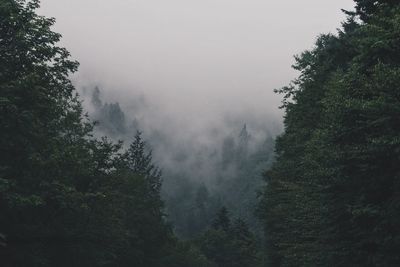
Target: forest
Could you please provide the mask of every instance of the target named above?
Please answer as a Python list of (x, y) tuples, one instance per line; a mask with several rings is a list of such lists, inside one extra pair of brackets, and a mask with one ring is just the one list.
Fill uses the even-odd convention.
[[(97, 266), (180, 267), (370, 266), (400, 266), (400, 2), (396, 0), (354, 0), (355, 10), (341, 10), (347, 16), (335, 34), (320, 34), (312, 48), (296, 56), (294, 68), (299, 76), (286, 86), (274, 91), (282, 96), (283, 129), (280, 133), (268, 130), (251, 119), (231, 118), (220, 123), (230, 125), (227, 131), (213, 130), (214, 140), (208, 145), (175, 144), (165, 132), (151, 131), (139, 110), (129, 110), (124, 104), (107, 98), (104, 93), (106, 85), (79, 88), (70, 77), (78, 71), (79, 64), (61, 44), (61, 35), (53, 29), (56, 20), (39, 14), (40, 0), (0, 0), (0, 267), (11, 267)], [(145, 105), (139, 98), (136, 106)]]

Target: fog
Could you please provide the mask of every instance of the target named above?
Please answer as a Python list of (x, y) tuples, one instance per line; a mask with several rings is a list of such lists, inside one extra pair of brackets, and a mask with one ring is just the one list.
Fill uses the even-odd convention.
[[(350, 0), (308, 0), (304, 1), (236, 0), (112, 0), (42, 0), (41, 14), (57, 18), (54, 30), (64, 35), (61, 44), (71, 52), (73, 58), (80, 62), (79, 71), (71, 77), (84, 101), (83, 105), (93, 119), (100, 122), (95, 132), (97, 136), (107, 135), (114, 139), (131, 140), (136, 130), (141, 130), (153, 150), (153, 158), (164, 171), (163, 193), (169, 215), (180, 235), (187, 237), (205, 228), (219, 205), (226, 205), (251, 223), (252, 228), (257, 231), (257, 221), (253, 220), (256, 203), (256, 191), (262, 187), (262, 172), (269, 167), (273, 159), (273, 140), (282, 130), (283, 111), (279, 109), (281, 97), (272, 91), (288, 84), (298, 74), (290, 67), (294, 62), (293, 56), (311, 48), (320, 33), (334, 33), (345, 17), (340, 8), (351, 10), (354, 3)], [(207, 210), (197, 210), (199, 191), (205, 204)], [(92, 100), (95, 86), (100, 88), (98, 99)]]
[[(119, 102), (128, 121), (135, 121), (136, 125), (151, 142), (158, 162), (166, 168), (181, 151), (194, 155), (200, 150), (216, 150), (227, 136), (238, 134), (245, 122), (252, 137), (261, 142), (268, 136), (275, 136), (282, 131), (282, 111), (278, 108), (282, 97), (273, 93), (273, 89), (287, 85), (297, 74), (290, 68), (294, 61), (293, 56), (312, 46), (319, 33), (335, 33), (345, 16), (340, 9), (352, 9), (354, 3), (350, 0), (333, 1), (329, 0), (286, 1), (254, 0), (112, 0), (42, 0), (41, 14), (56, 18), (55, 30), (63, 35), (61, 45), (65, 46), (80, 63), (79, 71), (71, 77), (84, 99), (84, 106), (90, 113), (93, 109), (89, 98), (95, 86), (100, 86), (103, 102)], [(120, 135), (123, 140), (128, 138)]]
[(281, 98), (273, 93), (273, 89), (287, 84), (296, 74), (290, 67), (293, 63), (293, 55), (311, 47), (317, 35), (321, 33), (334, 32), (344, 18), (340, 8), (351, 9), (354, 3), (349, 0), (317, 0), (295, 1), (245, 0), (112, 0), (42, 0), (41, 14), (57, 18), (55, 30), (63, 34), (62, 43), (81, 64), (79, 71), (73, 78), (78, 87), (99, 84), (104, 88), (106, 96), (113, 101), (128, 102), (138, 95), (145, 95), (147, 100), (155, 111), (147, 115), (149, 122), (156, 124), (151, 117), (158, 116), (189, 132), (209, 128), (227, 115), (244, 117), (248, 114), (265, 119), (265, 124), (280, 120), (282, 113), (278, 109)]

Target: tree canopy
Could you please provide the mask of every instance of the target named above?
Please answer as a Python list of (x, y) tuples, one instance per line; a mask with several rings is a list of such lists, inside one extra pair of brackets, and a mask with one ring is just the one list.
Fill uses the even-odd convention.
[(92, 135), (93, 125), (85, 115), (74, 87), (69, 79), (69, 75), (77, 70), (78, 63), (72, 60), (67, 50), (57, 45), (61, 36), (50, 29), (55, 20), (35, 14), (40, 1), (6, 0), (0, 2), (0, 158), (0, 251), (1, 265), (6, 267), (27, 266), (37, 267), (54, 266), (204, 266), (210, 266), (208, 261), (197, 249), (182, 244), (177, 240), (166, 222), (159, 190), (161, 174), (153, 162), (151, 153), (145, 151), (145, 143), (138, 132), (128, 150), (124, 150), (122, 142), (114, 143), (105, 138), (95, 139)]
[(399, 96), (400, 50), (399, 44), (400, 8), (398, 1), (368, 1), (356, 1), (356, 13), (350, 13), (337, 35), (323, 35), (318, 38), (315, 48), (298, 56), (295, 68), (300, 71), (300, 76), (292, 84), (277, 91), (284, 94), (283, 107), (285, 111), (285, 133), (278, 138), (276, 145), (277, 161), (266, 175), (267, 182), (259, 208), (260, 214), (265, 223), (269, 259), (271, 266), (395, 266), (400, 264), (400, 259), (395, 249), (399, 247), (400, 233), (396, 226), (399, 222), (398, 206), (400, 202), (399, 167), (400, 100)]

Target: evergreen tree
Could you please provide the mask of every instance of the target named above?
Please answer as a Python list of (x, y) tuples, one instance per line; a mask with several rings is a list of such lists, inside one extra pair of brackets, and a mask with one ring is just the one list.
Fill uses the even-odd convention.
[(235, 250), (234, 256), (235, 262), (234, 266), (243, 267), (252, 267), (257, 266), (259, 261), (257, 253), (258, 249), (255, 242), (255, 238), (251, 232), (250, 233), (249, 227), (245, 221), (239, 218), (234, 221), (232, 228), (232, 232), (233, 246)]
[(350, 15), (337, 36), (324, 35), (319, 38), (314, 49), (306, 52), (297, 58), (296, 68), (301, 72), (300, 77), (289, 86), (279, 90), (284, 95), (285, 121), (285, 132), (276, 142), (277, 160), (272, 169), (266, 175), (267, 184), (260, 204), (260, 213), (265, 225), (269, 263), (273, 266), (395, 266), (400, 265), (400, 257), (394, 252), (399, 245), (400, 233), (395, 226), (399, 221), (399, 216), (395, 211), (398, 206), (400, 193), (399, 180), (399, 109), (400, 105), (398, 85), (399, 81), (400, 48), (398, 44), (400, 7), (398, 1), (357, 1), (356, 13), (346, 12)]
[(158, 195), (161, 187), (161, 171), (158, 167), (153, 164), (152, 159), (152, 150), (147, 151), (146, 142), (141, 138), (142, 132), (137, 131), (133, 141), (130, 145), (125, 155), (126, 159), (127, 167), (134, 173), (142, 175), (148, 179), (151, 187)]
[(231, 223), (228, 211), (226, 207), (222, 207), (218, 212), (214, 221), (212, 225), (215, 230), (221, 229), (225, 231), (229, 231), (231, 227)]
[(250, 231), (247, 224), (242, 219), (236, 219), (232, 225), (228, 210), (223, 206), (216, 215), (216, 217), (210, 229), (209, 229), (199, 238), (198, 243), (201, 250), (210, 261), (215, 262), (218, 267), (253, 267), (260, 266), (261, 262), (257, 254), (258, 249), (255, 243), (255, 239), (253, 235)]
[(122, 151), (122, 143), (114, 143), (105, 138), (98, 140), (92, 138), (92, 125), (82, 113), (82, 107), (68, 76), (77, 69), (77, 63), (70, 60), (68, 51), (56, 45), (61, 36), (51, 31), (54, 20), (39, 16), (35, 12), (39, 5), (38, 0), (0, 0), (0, 260), (0, 265), (5, 267), (28, 266), (36, 267), (61, 266), (144, 266), (149, 267), (212, 266), (198, 250), (181, 246), (164, 220), (163, 205), (159, 195), (160, 173), (151, 162), (151, 153), (146, 153), (139, 133), (128, 151)]
[(92, 105), (97, 109), (101, 109), (103, 105), (101, 98), (101, 94), (100, 90), (98, 86), (96, 86), (93, 91), (92, 95), (91, 100)]
[(251, 137), (247, 130), (247, 126), (245, 123), (239, 135), (238, 144), (238, 154), (239, 160), (245, 160), (248, 155), (248, 148), (249, 142)]
[(117, 139), (127, 134), (129, 128), (125, 116), (125, 114), (122, 110), (118, 102), (114, 103), (103, 103), (101, 97), (101, 93), (99, 87), (96, 86), (93, 90), (91, 98), (91, 103), (93, 106), (94, 110), (91, 114), (91, 118), (95, 120), (96, 130), (100, 130), (100, 132), (115, 139)]

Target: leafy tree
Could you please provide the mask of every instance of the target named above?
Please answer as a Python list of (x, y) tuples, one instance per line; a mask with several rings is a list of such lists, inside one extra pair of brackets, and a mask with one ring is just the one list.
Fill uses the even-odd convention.
[[(35, 14), (39, 4), (38, 0), (0, 0), (0, 196), (0, 253), (1, 265), (7, 267), (30, 266), (34, 267), (59, 266), (144, 266), (149, 267), (190, 266), (194, 262), (200, 266), (211, 266), (198, 250), (182, 248), (173, 236), (169, 226), (165, 223), (162, 202), (159, 195), (160, 173), (152, 163), (151, 153), (145, 152), (143, 142), (139, 133), (129, 149), (124, 152), (122, 142), (114, 143), (105, 138), (98, 140), (92, 137), (92, 125), (82, 111), (82, 107), (68, 76), (77, 69), (78, 64), (70, 59), (68, 51), (56, 45), (61, 36), (50, 30), (55, 21)], [(190, 259), (190, 255), (195, 255), (197, 259)]]
[[(54, 19), (49, 19), (36, 15), (34, 11), (39, 6), (38, 1), (2, 1), (0, 5), (0, 63), (0, 85), (1, 89), (0, 102), (1, 139), (0, 196), (0, 227), (6, 236), (7, 242), (5, 264), (17, 266), (27, 264), (33, 266), (43, 265), (49, 260), (46, 251), (58, 243), (58, 248), (76, 239), (73, 224), (69, 222), (71, 213), (60, 213), (65, 209), (84, 212), (79, 206), (89, 196), (78, 189), (79, 178), (86, 175), (79, 171), (89, 160), (76, 161), (77, 158), (90, 158), (89, 153), (91, 144), (86, 141), (86, 137), (92, 127), (83, 121), (81, 105), (67, 76), (76, 70), (77, 63), (69, 59), (69, 54), (66, 50), (55, 45), (61, 36), (51, 31), (50, 26), (54, 23)], [(58, 239), (66, 240), (61, 245)], [(59, 227), (63, 231), (56, 231)]]

